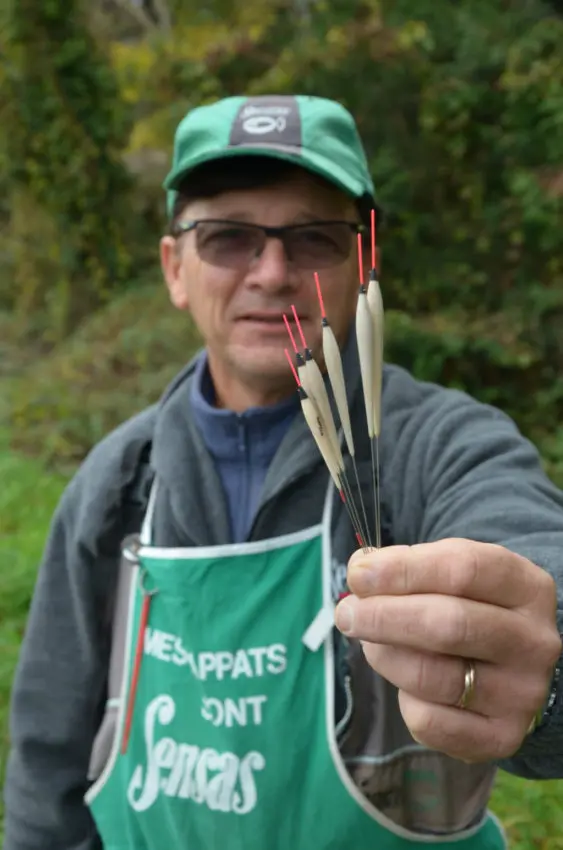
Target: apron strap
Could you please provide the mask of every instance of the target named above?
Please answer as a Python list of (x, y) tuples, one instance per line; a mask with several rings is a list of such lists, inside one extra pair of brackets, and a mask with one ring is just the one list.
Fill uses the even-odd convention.
[(332, 519), (332, 514), (334, 498), (336, 491), (335, 485), (330, 475), (328, 477), (328, 484), (325, 496), (322, 518), (323, 534), (328, 534), (328, 538), (330, 542)]
[(303, 635), (302, 642), (310, 651), (315, 652), (322, 646), (331, 633), (334, 625), (334, 604), (331, 593), (331, 533), (333, 504), (336, 491), (331, 477), (328, 475), (328, 485), (325, 497), (322, 519), (323, 553), (322, 575), (323, 587), (323, 605)]
[(146, 512), (143, 521), (139, 539), (141, 546), (150, 546), (152, 541), (152, 528), (155, 505), (158, 486), (158, 481), (156, 475), (152, 483)]
[(310, 651), (315, 652), (319, 649), (331, 632), (334, 625), (334, 606), (325, 604), (319, 611), (310, 625), (305, 632), (302, 638), (302, 642)]

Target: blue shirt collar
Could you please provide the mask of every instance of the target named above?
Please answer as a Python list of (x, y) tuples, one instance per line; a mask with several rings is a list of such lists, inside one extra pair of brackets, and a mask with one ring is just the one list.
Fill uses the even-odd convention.
[(263, 407), (252, 407), (241, 413), (215, 407), (216, 396), (208, 365), (207, 356), (204, 351), (197, 362), (191, 388), (191, 403), (196, 421), (208, 450), (218, 460), (230, 460), (241, 455), (241, 440), (245, 443), (247, 460), (269, 464), (299, 408), (299, 400), (296, 393), (286, 400), (274, 405)]

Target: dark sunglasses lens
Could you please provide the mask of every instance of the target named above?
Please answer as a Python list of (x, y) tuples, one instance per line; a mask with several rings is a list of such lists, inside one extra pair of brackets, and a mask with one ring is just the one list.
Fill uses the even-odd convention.
[(258, 229), (236, 224), (234, 225), (209, 222), (198, 222), (196, 234), (198, 253), (202, 260), (212, 265), (230, 268), (243, 268), (262, 250), (264, 242), (264, 234)]
[(291, 260), (298, 266), (305, 268), (326, 268), (342, 263), (349, 257), (353, 244), (353, 233), (351, 228), (345, 224), (335, 223), (300, 227), (286, 233), (286, 247)]

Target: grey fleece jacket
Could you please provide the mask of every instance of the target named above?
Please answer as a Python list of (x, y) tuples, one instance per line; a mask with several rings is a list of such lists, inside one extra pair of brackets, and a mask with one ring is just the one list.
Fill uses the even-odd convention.
[[(191, 364), (176, 379), (159, 404), (130, 419), (95, 447), (65, 491), (54, 517), (40, 568), (14, 685), (11, 718), (11, 748), (5, 788), (6, 813), (4, 850), (98, 850), (100, 842), (83, 798), (92, 743), (102, 717), (106, 694), (111, 618), (121, 539), (139, 528), (141, 512), (125, 505), (135, 475), (141, 449), (152, 442), (151, 462), (160, 480), (154, 527), (156, 545), (211, 545), (229, 542), (228, 513), (217, 472), (190, 415)], [(455, 536), (499, 543), (531, 559), (555, 576), (559, 589), (559, 627), (563, 631), (563, 497), (542, 472), (537, 452), (505, 415), (460, 393), (417, 381), (399, 367), (386, 366), (383, 391), (383, 431), (380, 448), (385, 542), (409, 544)], [(319, 521), (328, 476), (302, 416), (298, 414), (271, 463), (249, 539), (254, 540), (292, 532)], [(563, 778), (563, 714), (562, 699), (549, 722), (529, 738), (514, 757), (500, 766), (527, 778)], [(345, 363), (353, 427), (357, 436), (366, 432), (355, 346), (348, 347)], [(360, 474), (369, 467), (369, 442), (358, 440)], [(354, 548), (352, 534), (335, 547), (344, 560)]]

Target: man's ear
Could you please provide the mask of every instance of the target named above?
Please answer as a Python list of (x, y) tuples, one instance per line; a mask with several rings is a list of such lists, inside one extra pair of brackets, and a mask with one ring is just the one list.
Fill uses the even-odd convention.
[(178, 309), (183, 310), (189, 309), (189, 301), (184, 282), (181, 274), (182, 256), (181, 248), (175, 238), (169, 235), (161, 237), (160, 244), (160, 255), (161, 267), (172, 304)]

